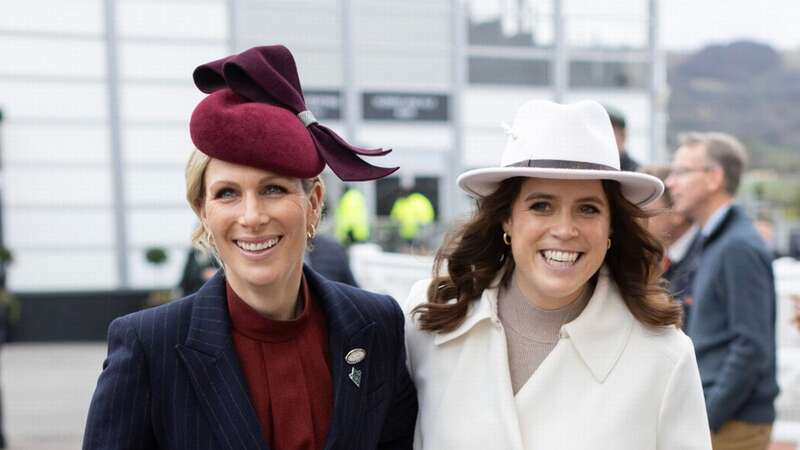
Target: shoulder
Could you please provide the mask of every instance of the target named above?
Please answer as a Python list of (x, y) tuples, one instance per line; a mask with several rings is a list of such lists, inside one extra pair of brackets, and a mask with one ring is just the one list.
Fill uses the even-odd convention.
[(670, 366), (675, 366), (688, 357), (693, 357), (694, 353), (694, 347), (689, 337), (684, 334), (681, 330), (674, 326), (659, 327), (657, 328), (645, 325), (636, 320), (633, 333), (642, 344), (642, 348), (649, 352), (658, 358), (669, 362)]
[(768, 250), (761, 237), (749, 221), (738, 224), (722, 237), (719, 248), (719, 262), (726, 265), (741, 265), (745, 262), (760, 261), (771, 264), (771, 258)]
[(721, 241), (723, 241), (727, 247), (744, 244), (750, 248), (765, 247), (762, 239), (749, 216), (744, 211), (737, 207), (732, 207), (732, 210), (728, 213), (733, 215), (732, 216), (729, 224), (722, 231)]
[(325, 282), (318, 285), (318, 289), (325, 290), (327, 294), (340, 299), (347, 299), (367, 318), (377, 319), (401, 315), (400, 308), (397, 301), (391, 296), (377, 293), (369, 291), (340, 282), (329, 280), (325, 280)]
[(110, 340), (115, 334), (128, 333), (133, 333), (137, 340), (146, 344), (159, 340), (167, 335), (174, 336), (175, 331), (182, 329), (180, 325), (188, 322), (194, 303), (195, 293), (159, 306), (142, 310), (119, 317), (113, 320), (109, 326), (108, 334)]
[(428, 301), (427, 292), (429, 286), (433, 280), (430, 278), (417, 281), (413, 284), (406, 299), (401, 301), (401, 306), (405, 314), (409, 315), (414, 308)]
[(708, 248), (708, 254), (712, 256), (712, 260), (705, 262), (729, 265), (736, 265), (746, 261), (761, 260), (765, 262), (772, 262), (768, 249), (749, 218), (745, 213), (737, 208), (730, 212), (733, 216), (730, 223), (722, 231), (718, 241), (712, 242)]

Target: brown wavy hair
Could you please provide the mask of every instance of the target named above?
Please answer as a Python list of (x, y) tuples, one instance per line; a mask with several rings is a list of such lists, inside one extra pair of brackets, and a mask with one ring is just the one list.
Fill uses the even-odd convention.
[[(459, 326), (466, 317), (470, 302), (478, 300), (485, 289), (490, 288), (493, 281), (501, 274), (500, 286), (507, 287), (513, 273), (515, 265), (510, 249), (502, 240), (502, 224), (510, 217), (512, 204), (519, 194), (524, 178), (516, 177), (504, 180), (494, 193), (478, 200), (476, 212), (472, 218), (449, 233), (435, 257), (433, 269), (434, 277), (427, 290), (428, 302), (416, 307), (413, 311), (422, 330), (441, 333), (451, 331)], [(646, 228), (644, 222), (651, 214), (626, 200), (621, 194), (619, 182), (602, 179), (603, 188), (609, 202), (612, 243), (604, 261), (628, 308), (637, 320), (650, 327), (681, 326), (682, 310), (679, 304), (672, 300), (661, 281), (661, 263), (664, 251), (660, 243)], [(446, 264), (446, 273), (442, 272)]]

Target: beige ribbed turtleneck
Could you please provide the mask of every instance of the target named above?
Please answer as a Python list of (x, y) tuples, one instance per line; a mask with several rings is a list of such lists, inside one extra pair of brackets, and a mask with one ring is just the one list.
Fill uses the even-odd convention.
[(527, 299), (519, 288), (515, 275), (506, 289), (501, 289), (498, 298), (498, 316), (505, 329), (507, 342), (509, 366), (514, 395), (519, 391), (557, 344), (561, 327), (581, 314), (591, 295), (583, 295), (574, 302), (556, 310), (547, 310), (536, 307)]

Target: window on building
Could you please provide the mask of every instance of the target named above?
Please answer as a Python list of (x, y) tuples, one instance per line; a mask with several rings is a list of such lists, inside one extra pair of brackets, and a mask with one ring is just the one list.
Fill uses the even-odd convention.
[(576, 88), (646, 88), (648, 81), (647, 65), (643, 63), (633, 62), (607, 61), (584, 61), (578, 60), (570, 62), (569, 75), (569, 86)]
[(469, 57), (468, 82), (475, 84), (492, 84), (517, 85), (544, 86), (550, 84), (550, 61), (544, 60), (500, 58), (480, 57)]

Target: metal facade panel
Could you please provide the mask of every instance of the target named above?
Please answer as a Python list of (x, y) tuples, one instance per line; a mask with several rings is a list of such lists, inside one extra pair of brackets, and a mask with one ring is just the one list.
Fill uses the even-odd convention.
[(109, 133), (107, 127), (102, 123), (78, 125), (74, 124), (41, 124), (33, 122), (17, 123), (12, 122), (3, 125), (2, 133), (3, 139), (3, 166), (11, 171), (16, 166), (38, 166), (45, 171), (49, 167), (63, 165), (107, 165), (110, 157), (108, 150)]
[(74, 290), (109, 289), (117, 287), (116, 267), (113, 248), (107, 248), (58, 250), (51, 248), (44, 248), (40, 250), (22, 250), (14, 252), (15, 260), (9, 271), (9, 281), (13, 281), (13, 290), (20, 291)]
[(70, 0), (66, 3), (62, 0), (26, 0), (24, 1), (14, 1), (11, 8), (6, 1), (0, 16), (0, 29), (4, 30), (67, 33), (102, 33), (103, 29), (102, 23), (102, 0)]

